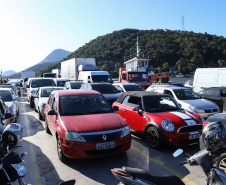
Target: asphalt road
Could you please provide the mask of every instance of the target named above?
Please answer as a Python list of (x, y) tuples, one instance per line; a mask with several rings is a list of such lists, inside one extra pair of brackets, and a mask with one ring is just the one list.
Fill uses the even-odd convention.
[(172, 154), (177, 148), (168, 147), (158, 151), (150, 148), (145, 140), (133, 135), (132, 138), (132, 144), (131, 149), (124, 153), (117, 155), (99, 158), (89, 159), (72, 159), (63, 164), (58, 158), (56, 148), (56, 142), (54, 138), (45, 132), (44, 127), (44, 121), (39, 121), (37, 113), (32, 109), (30, 107), (24, 92), (20, 100), (20, 114), (17, 121), (24, 127), (24, 137), (19, 145), (23, 146), (16, 149), (18, 153), (27, 152), (27, 155), (24, 159), (27, 165), (28, 172), (24, 179), (28, 184), (37, 185), (56, 185), (64, 181), (75, 179), (77, 184), (82, 185), (99, 185), (101, 184), (114, 185), (118, 184), (118, 180), (112, 175), (111, 170), (113, 168), (118, 168), (125, 166), (140, 168), (148, 170), (155, 175), (177, 175), (182, 179), (186, 185), (194, 185), (196, 184), (201, 185), (206, 184), (205, 176), (202, 170), (199, 166), (179, 165), (179, 162), (184, 161), (188, 154), (192, 155), (199, 150), (199, 146), (185, 147), (184, 152), (181, 156), (174, 158)]

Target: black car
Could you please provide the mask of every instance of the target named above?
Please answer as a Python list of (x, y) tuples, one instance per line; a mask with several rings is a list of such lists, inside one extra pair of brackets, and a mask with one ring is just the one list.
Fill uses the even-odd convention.
[(103, 94), (103, 95), (108, 101), (111, 105), (120, 97), (121, 93), (121, 92), (116, 89), (112, 84), (108, 83), (84, 83), (81, 87), (81, 89), (94, 90), (95, 90)]
[(223, 110), (223, 100), (225, 96), (226, 98), (226, 87), (209, 87), (211, 88), (207, 88), (197, 93), (199, 95), (203, 98), (207, 99), (217, 104), (221, 110), (222, 112)]

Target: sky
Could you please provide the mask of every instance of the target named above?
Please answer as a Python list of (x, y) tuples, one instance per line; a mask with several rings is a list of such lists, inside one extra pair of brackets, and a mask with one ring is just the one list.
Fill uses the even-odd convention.
[(207, 33), (213, 35), (226, 37), (226, 1), (222, 0), (151, 0), (0, 0), (0, 70), (4, 71), (11, 70), (19, 72), (40, 62), (55, 49), (62, 49), (73, 52), (85, 44), (101, 36), (127, 28), (143, 30), (153, 30), (162, 29), (177, 30), (192, 31), (196, 33)]

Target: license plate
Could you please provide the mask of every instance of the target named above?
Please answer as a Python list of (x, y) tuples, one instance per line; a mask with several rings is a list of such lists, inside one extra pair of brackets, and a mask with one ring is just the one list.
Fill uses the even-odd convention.
[(113, 148), (115, 147), (115, 143), (113, 142), (108, 142), (106, 143), (100, 143), (96, 144), (96, 149), (98, 150), (102, 150), (106, 149)]
[(189, 137), (190, 141), (192, 139), (196, 139), (200, 137), (200, 133), (195, 133), (197, 134), (190, 134)]

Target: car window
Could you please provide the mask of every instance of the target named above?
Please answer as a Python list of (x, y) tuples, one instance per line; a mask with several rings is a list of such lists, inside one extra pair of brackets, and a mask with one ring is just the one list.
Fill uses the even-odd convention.
[(1, 97), (4, 102), (8, 102), (13, 101), (13, 98), (10, 92), (11, 91), (0, 91), (0, 99)]
[(69, 96), (61, 96), (60, 98), (59, 105), (60, 109), (59, 110), (61, 115), (78, 115), (87, 114), (106, 113), (113, 112), (113, 110), (109, 104), (106, 100), (102, 95), (71, 95)]
[(42, 87), (47, 86), (56, 86), (55, 82), (53, 81), (55, 80), (49, 79), (33, 79), (31, 83), (31, 87), (34, 88)]
[(111, 93), (115, 94), (113, 93), (119, 93), (119, 92), (114, 86), (109, 84), (110, 85), (102, 84), (94, 84), (96, 85), (92, 85), (92, 89), (97, 91), (103, 94), (113, 94)]
[(226, 97), (226, 89), (222, 89), (220, 93), (220, 96), (225, 97)]
[(144, 106), (144, 110), (147, 112), (160, 112), (173, 111), (180, 110), (180, 108), (178, 104), (174, 101), (172, 97), (168, 96), (144, 96), (143, 99)]
[(200, 99), (200, 98), (196, 93), (189, 89), (177, 89), (173, 90), (176, 97), (180, 100), (189, 100), (196, 99)]
[(213, 96), (217, 96), (217, 91), (218, 93), (219, 88), (210, 88), (207, 90), (208, 94), (208, 95)]
[(143, 91), (145, 90), (138, 85), (125, 85), (124, 87), (126, 91)]
[(164, 90), (164, 94), (169, 94), (173, 99), (174, 97), (172, 92), (168, 90)]
[(125, 96), (127, 97), (123, 100), (122, 104), (132, 108), (136, 106), (139, 106), (139, 108), (142, 108), (142, 102), (141, 97), (129, 96)]
[(62, 87), (64, 87), (66, 81), (57, 81), (57, 86)]

